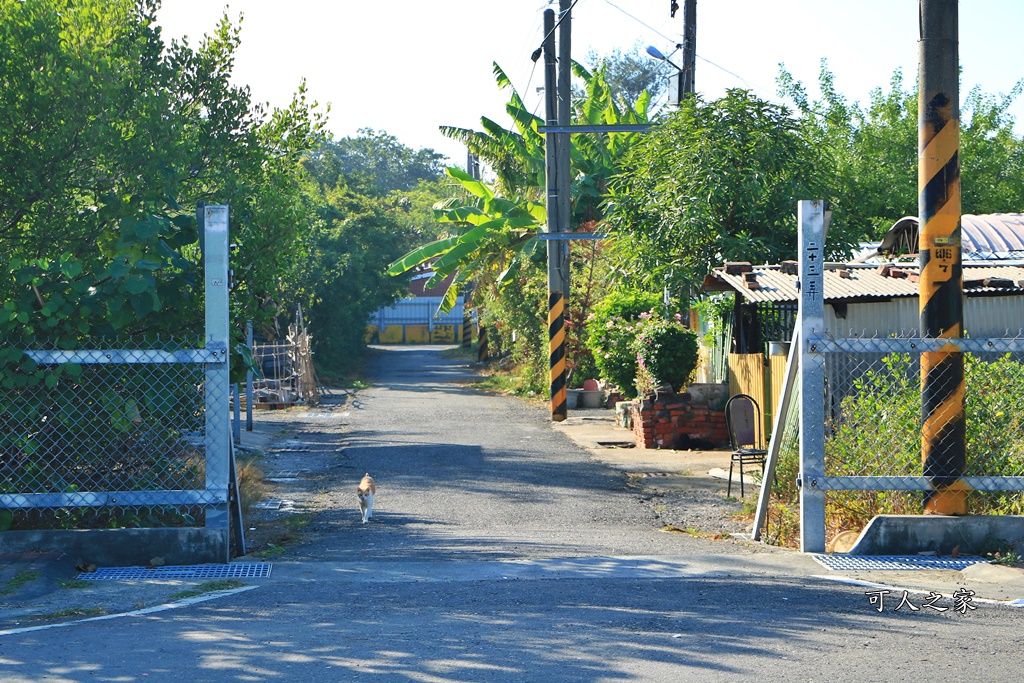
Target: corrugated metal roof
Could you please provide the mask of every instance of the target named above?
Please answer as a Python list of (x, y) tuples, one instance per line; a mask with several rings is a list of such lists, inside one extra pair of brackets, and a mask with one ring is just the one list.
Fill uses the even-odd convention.
[(1009, 214), (965, 215), (961, 217), (963, 251), (994, 255), (1024, 251), (1024, 214), (1016, 213)]
[[(967, 214), (961, 215), (961, 240), (964, 260), (979, 259), (991, 259), (1012, 257), (1024, 252), (1024, 214), (1016, 213), (998, 213), (978, 215)], [(900, 219), (889, 230), (883, 238), (879, 247), (880, 253), (890, 253), (894, 250), (897, 255), (917, 252), (918, 217), (909, 216)]]
[[(919, 296), (919, 283), (911, 278), (884, 275), (874, 266), (867, 267), (849, 264), (841, 265), (829, 264), (824, 273), (825, 301), (836, 302), (883, 298), (914, 297)], [(747, 302), (793, 302), (797, 300), (796, 275), (784, 273), (778, 265), (752, 266), (752, 272), (759, 287), (751, 290), (746, 284), (744, 274), (728, 274), (723, 266), (715, 269), (704, 282), (704, 291), (726, 288), (739, 292)], [(974, 265), (965, 263), (964, 267), (965, 295), (1024, 294), (1024, 265)], [(980, 285), (980, 281), (996, 277), (1010, 280), (1018, 286), (1006, 288), (965, 285)], [(917, 275), (917, 266), (899, 265), (894, 270)], [(840, 272), (848, 273), (848, 277), (841, 276)]]

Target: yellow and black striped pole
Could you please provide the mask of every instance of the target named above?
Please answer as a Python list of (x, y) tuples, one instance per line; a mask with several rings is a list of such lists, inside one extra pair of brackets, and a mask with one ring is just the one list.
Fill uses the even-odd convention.
[[(960, 213), (958, 16), (957, 0), (920, 0), (919, 163), (919, 220), (920, 322), (922, 338), (957, 338), (963, 335), (962, 270)], [(923, 475), (930, 479), (932, 487), (924, 496), (924, 513), (966, 515), (966, 486), (961, 478), (966, 466), (966, 436), (964, 406), (964, 365), (962, 353), (952, 344), (947, 344), (940, 350), (921, 353)]]
[(471, 349), (472, 343), (472, 320), (468, 309), (464, 308), (463, 313), (463, 319), (461, 329), (460, 340), (462, 348), (467, 351)]
[(567, 416), (566, 360), (565, 356), (566, 346), (564, 319), (565, 298), (561, 292), (549, 292), (549, 312), (548, 321), (549, 343), (550, 378), (551, 415), (553, 421), (563, 421)]
[(488, 337), (487, 329), (481, 320), (479, 324), (478, 345), (478, 362), (485, 362), (489, 360)]

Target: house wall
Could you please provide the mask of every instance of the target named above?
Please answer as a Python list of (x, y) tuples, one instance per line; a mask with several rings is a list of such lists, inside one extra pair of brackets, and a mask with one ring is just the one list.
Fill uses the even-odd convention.
[(462, 342), (464, 334), (473, 337), (472, 324), (467, 331), (464, 327), (464, 305), (461, 295), (450, 312), (435, 314), (443, 298), (438, 297), (409, 297), (398, 302), (393, 306), (380, 309), (372, 316), (367, 325), (366, 336), (368, 343), (394, 344), (448, 344)]
[[(884, 302), (847, 304), (846, 318), (839, 318), (833, 306), (826, 304), (824, 308), (826, 329), (837, 337), (887, 337), (894, 333), (909, 336), (917, 333), (920, 318), (918, 297), (903, 297)], [(983, 296), (964, 297), (964, 329), (973, 338), (997, 337), (1010, 336), (1024, 336), (1024, 296), (1011, 295), (1007, 296)]]

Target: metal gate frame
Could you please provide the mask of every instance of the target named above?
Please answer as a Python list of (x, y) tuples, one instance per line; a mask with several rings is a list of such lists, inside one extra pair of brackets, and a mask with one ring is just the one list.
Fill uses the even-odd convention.
[[(825, 232), (824, 223), (824, 201), (800, 201), (798, 205), (799, 240), (799, 291), (800, 301), (798, 353), (800, 429), (799, 443), (800, 463), (799, 469), (801, 546), (803, 552), (826, 552), (825, 497), (827, 491), (926, 491), (934, 489), (930, 477), (889, 475), (865, 476), (825, 476), (826, 412), (826, 378), (829, 359), (839, 354), (921, 353), (939, 350), (952, 344), (964, 353), (1024, 352), (1024, 338), (983, 338), (923, 338), (837, 339), (828, 334), (824, 327), (823, 265)], [(1024, 476), (965, 476), (961, 480), (975, 491), (1024, 491)]]
[[(204, 378), (203, 390), (204, 428), (202, 436), (205, 464), (204, 488), (193, 490), (79, 491), (55, 493), (0, 493), (0, 508), (19, 509), (184, 505), (204, 507), (206, 526), (177, 529), (151, 529), (27, 532), (27, 542), (38, 548), (40, 534), (52, 536), (54, 546), (70, 543), (76, 548), (90, 542), (81, 540), (83, 532), (99, 542), (99, 537), (126, 531), (113, 544), (137, 544), (135, 548), (123, 548), (123, 554), (149, 558), (150, 547), (161, 550), (152, 555), (185, 553), (190, 561), (227, 562), (230, 558), (230, 517), (229, 508), (232, 462), (229, 405), (229, 295), (228, 246), (229, 207), (224, 205), (201, 206), (198, 215), (203, 243), (206, 303), (204, 348), (175, 351), (141, 350), (75, 350), (71, 351), (35, 350), (25, 352), (39, 365), (69, 364), (98, 365), (190, 364), (202, 366)], [(4, 532), (4, 547), (12, 549), (18, 546), (17, 532)], [(179, 548), (167, 548), (168, 534), (179, 532)], [(149, 532), (152, 543), (138, 536)], [(98, 549), (90, 557), (102, 554)], [(79, 539), (70, 541), (73, 534)]]

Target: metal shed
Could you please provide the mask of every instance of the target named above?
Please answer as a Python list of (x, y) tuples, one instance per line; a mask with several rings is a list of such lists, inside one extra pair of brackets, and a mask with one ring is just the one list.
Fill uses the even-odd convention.
[[(919, 324), (919, 275), (917, 264), (885, 264), (880, 266), (857, 264), (827, 264), (824, 275), (826, 329), (839, 337), (873, 337), (915, 333)], [(737, 301), (734, 319), (734, 351), (741, 353), (755, 353), (764, 349), (770, 341), (788, 341), (791, 337), (796, 314), (797, 278), (795, 261), (777, 265), (727, 264), (714, 270), (704, 281), (703, 291), (735, 292)], [(966, 334), (976, 337), (1024, 336), (1024, 264), (965, 262), (963, 268), (964, 290), (964, 323)]]

